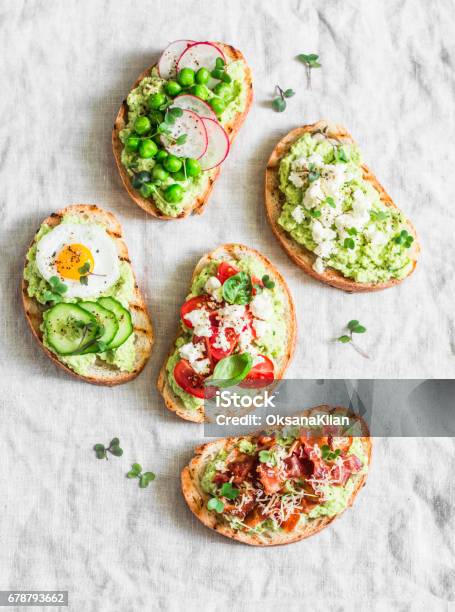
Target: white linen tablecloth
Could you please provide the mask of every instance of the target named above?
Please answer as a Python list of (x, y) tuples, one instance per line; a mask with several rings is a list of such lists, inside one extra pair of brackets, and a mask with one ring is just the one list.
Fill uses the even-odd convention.
[[(454, 439), (377, 439), (371, 475), (354, 508), (318, 536), (293, 546), (260, 550), (233, 543), (204, 528), (188, 511), (180, 492), (179, 473), (203, 438), (203, 428), (179, 420), (166, 410), (154, 384), (177, 323), (177, 309), (185, 296), (191, 271), (201, 254), (224, 242), (239, 241), (259, 249), (275, 263), (287, 279), (295, 299), (299, 329), (296, 353), (288, 378), (439, 378), (455, 376), (454, 206), (455, 24), (453, 1), (256, 0), (215, 2), (207, 0), (40, 1), (3, 0), (0, 7), (1, 107), (0, 143), (1, 271), (0, 504), (0, 589), (68, 589), (71, 610), (89, 612), (163, 609), (262, 610), (445, 610), (455, 599)], [(293, 127), (325, 118), (345, 124), (361, 145), (365, 159), (397, 203), (415, 223), (423, 248), (416, 273), (397, 288), (374, 294), (348, 295), (312, 281), (286, 258), (266, 222), (263, 203), (264, 167), (275, 142)], [(255, 103), (225, 165), (205, 214), (179, 222), (161, 222), (148, 217), (129, 200), (116, 171), (109, 138), (117, 109), (139, 73), (154, 62), (168, 41), (184, 37), (226, 41), (242, 49), (254, 72)], [(69, 203), (96, 203), (113, 211), (121, 220), (140, 285), (146, 294), (157, 338), (149, 365), (135, 382), (113, 389), (86, 385), (58, 370), (35, 345), (22, 314), (19, 287), (24, 256), (33, 234), (47, 214)], [(366, 361), (348, 346), (330, 342), (354, 316), (369, 329), (359, 342), (373, 357)], [(157, 480), (145, 491), (123, 477), (134, 460), (157, 473)], [(95, 459), (91, 446), (119, 435), (125, 454), (104, 463)], [(304, 68), (293, 58), (301, 52), (319, 52), (322, 68), (313, 72), (312, 90), (307, 89)], [(277, 114), (269, 108), (275, 84), (297, 90), (285, 113)]]

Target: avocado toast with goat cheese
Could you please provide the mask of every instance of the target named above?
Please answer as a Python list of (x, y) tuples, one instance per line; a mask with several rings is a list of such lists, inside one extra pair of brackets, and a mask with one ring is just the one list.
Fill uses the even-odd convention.
[(282, 377), (293, 355), (296, 335), (296, 324), (293, 300), (284, 279), (272, 263), (256, 250), (239, 244), (225, 244), (200, 259), (193, 273), (190, 292), (181, 308), (180, 315), (180, 327), (170, 353), (162, 367), (157, 384), (168, 408), (182, 418), (195, 422), (204, 422), (205, 382), (209, 376), (217, 374), (223, 366), (232, 366), (232, 361), (236, 361), (235, 368), (240, 369), (238, 382), (252, 386), (271, 383)]
[[(316, 427), (313, 432), (307, 427), (297, 426), (273, 429), (240, 437), (225, 438), (208, 443), (196, 449), (195, 456), (183, 470), (181, 477), (183, 494), (190, 509), (203, 524), (225, 536), (250, 545), (269, 546), (288, 544), (308, 537), (322, 530), (350, 506), (365, 483), (371, 458), (372, 445), (366, 425), (356, 415), (351, 415), (349, 431), (333, 426)], [(319, 406), (301, 413), (307, 417), (315, 416), (349, 416), (347, 409)]]
[(269, 160), (266, 171), (265, 198), (267, 216), (274, 232), (289, 257), (307, 273), (320, 281), (349, 292), (360, 292), (381, 290), (399, 283), (412, 273), (415, 268), (419, 249), (416, 233), (411, 223), (397, 207), (373, 174), (362, 161), (359, 149), (349, 133), (341, 126), (320, 121), (293, 130), (278, 143)]
[(136, 377), (144, 367), (150, 355), (153, 342), (153, 330), (144, 299), (137, 285), (120, 224), (113, 214), (93, 205), (78, 204), (61, 209), (44, 220), (27, 252), (22, 283), (22, 297), (25, 314), (34, 336), (48, 357), (68, 372), (90, 383), (110, 386), (124, 383)]
[(202, 213), (231, 145), (248, 113), (253, 96), (251, 71), (241, 52), (228, 44), (180, 40), (172, 43), (166, 48), (158, 62), (139, 76), (118, 112), (112, 135), (113, 152), (124, 186), (135, 203), (151, 215), (167, 220), (187, 217), (191, 212)]

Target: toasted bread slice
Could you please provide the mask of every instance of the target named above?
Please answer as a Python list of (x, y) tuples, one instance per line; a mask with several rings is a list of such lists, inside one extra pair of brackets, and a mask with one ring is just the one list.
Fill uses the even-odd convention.
[[(43, 343), (43, 335), (40, 327), (43, 320), (42, 315), (45, 308), (35, 299), (30, 297), (27, 290), (28, 284), (23, 278), (22, 283), (22, 299), (25, 315), (33, 335), (48, 357), (61, 368), (72, 375), (87, 382), (100, 385), (112, 386), (128, 382), (136, 377), (141, 372), (150, 356), (154, 339), (152, 325), (143, 296), (135, 282), (134, 296), (129, 305), (134, 327), (136, 355), (134, 371), (130, 372), (125, 372), (99, 359), (91, 367), (90, 375), (86, 376), (79, 375), (59, 360), (56, 354), (49, 350)], [(122, 237), (122, 229), (120, 224), (113, 214), (94, 205), (76, 204), (64, 208), (52, 214), (42, 222), (51, 227), (57, 226), (65, 214), (77, 215), (87, 220), (104, 225), (111, 238), (115, 241), (120, 259), (131, 266), (127, 247)]]
[[(266, 170), (265, 185), (265, 203), (267, 216), (274, 233), (290, 258), (309, 275), (322, 282), (348, 292), (368, 292), (381, 290), (399, 284), (404, 279), (391, 279), (385, 282), (377, 283), (360, 283), (344, 276), (338, 271), (332, 268), (328, 268), (321, 274), (312, 269), (316, 255), (294, 240), (277, 222), (281, 212), (283, 196), (279, 188), (279, 177), (278, 172), (281, 159), (289, 150), (292, 144), (306, 132), (314, 134), (320, 133), (337, 142), (354, 143), (353, 138), (343, 126), (331, 123), (325, 120), (321, 120), (316, 123), (297, 128), (288, 133), (275, 147), (269, 159)], [(379, 192), (382, 203), (388, 206), (398, 208), (374, 175), (366, 165), (362, 165), (364, 179), (370, 183)], [(407, 230), (414, 238), (413, 247), (410, 256), (413, 262), (413, 266), (409, 273), (410, 275), (416, 266), (419, 249), (416, 232), (410, 221), (406, 220)]]
[[(221, 450), (230, 448), (239, 438), (230, 437), (217, 440), (203, 445), (195, 449), (195, 456), (182, 471), (181, 480), (183, 495), (189, 507), (195, 516), (206, 526), (227, 537), (249, 545), (260, 546), (274, 546), (288, 544), (302, 540), (317, 533), (326, 527), (338, 517), (341, 513), (331, 517), (325, 516), (311, 519), (300, 529), (289, 532), (280, 531), (273, 533), (267, 540), (258, 533), (235, 530), (225, 521), (219, 518), (215, 512), (210, 512), (207, 508), (207, 503), (211, 496), (204, 491), (201, 486), (201, 480), (207, 464)], [(368, 458), (368, 466), (371, 462), (372, 442), (366, 425), (361, 419), (357, 419), (361, 422), (361, 432), (365, 435), (361, 439), (365, 452)], [(328, 406), (319, 406), (301, 413), (307, 415), (324, 412), (333, 414), (339, 412), (347, 414), (347, 410), (343, 408), (332, 408)], [(365, 484), (367, 477), (367, 473), (363, 473), (358, 479), (348, 503), (348, 507), (352, 505), (358, 493)], [(274, 430), (282, 429), (278, 427)]]
[[(206, 206), (215, 182), (221, 172), (221, 165), (209, 171), (210, 177), (207, 188), (195, 198), (192, 202), (188, 203), (177, 217), (166, 215), (158, 208), (152, 199), (143, 198), (139, 192), (131, 186), (131, 179), (121, 161), (121, 154), (124, 146), (119, 137), (120, 130), (124, 129), (128, 121), (128, 106), (125, 98), (116, 117), (112, 134), (112, 140), (113, 152), (120, 175), (125, 188), (133, 201), (150, 215), (165, 220), (172, 220), (185, 218), (192, 213), (202, 214)], [(242, 60), (245, 65), (245, 86), (247, 90), (246, 106), (243, 112), (237, 113), (229, 123), (223, 126), (229, 136), (231, 144), (234, 140), (250, 109), (253, 99), (252, 73), (242, 53), (231, 45), (215, 42), (214, 44), (221, 49), (226, 57), (231, 61)], [(131, 88), (131, 91), (138, 86), (142, 79), (149, 75), (155, 64), (141, 73)]]
[[(283, 355), (278, 363), (275, 379), (282, 378), (294, 352), (296, 336), (296, 324), (294, 303), (285, 280), (270, 260), (257, 251), (241, 244), (224, 244), (201, 258), (194, 269), (190, 285), (199, 274), (203, 268), (211, 262), (228, 258), (239, 260), (246, 256), (254, 256), (267, 268), (270, 278), (281, 288), (286, 300), (285, 308), (288, 334), (286, 340), (286, 347)], [(167, 408), (183, 419), (199, 423), (205, 420), (203, 407), (196, 409), (187, 409), (182, 401), (173, 391), (169, 384), (166, 366), (168, 360), (175, 350), (173, 343), (169, 354), (161, 368), (157, 383), (157, 387), (164, 399)]]

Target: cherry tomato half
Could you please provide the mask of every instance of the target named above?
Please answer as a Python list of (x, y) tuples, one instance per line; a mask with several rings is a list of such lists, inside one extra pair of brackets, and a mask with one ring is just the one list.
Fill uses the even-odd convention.
[(225, 350), (221, 348), (217, 348), (214, 346), (219, 336), (219, 332), (215, 329), (211, 328), (213, 329), (213, 333), (211, 337), (206, 339), (207, 352), (209, 357), (213, 362), (217, 362), (231, 354), (236, 346), (237, 345), (238, 337), (234, 330), (231, 328), (227, 328), (224, 333), (227, 341), (229, 342), (229, 347)]
[(261, 355), (262, 361), (254, 366), (250, 371), (246, 378), (238, 385), (245, 388), (261, 388), (267, 386), (274, 381), (274, 366), (272, 361), (268, 357)]
[(195, 372), (187, 360), (181, 359), (176, 365), (174, 369), (174, 377), (176, 382), (184, 391), (193, 396), (199, 398), (204, 399), (204, 378)]
[(182, 305), (180, 313), (181, 318), (187, 327), (191, 329), (193, 326), (191, 322), (184, 317), (194, 310), (200, 309), (205, 307), (209, 310), (213, 310), (216, 306), (213, 301), (211, 297), (207, 295), (202, 295), (200, 296), (196, 296), (188, 300)]
[(225, 262), (223, 262), (219, 265), (217, 273), (217, 277), (221, 284), (224, 284), (225, 281), (232, 276), (238, 273), (239, 269)]

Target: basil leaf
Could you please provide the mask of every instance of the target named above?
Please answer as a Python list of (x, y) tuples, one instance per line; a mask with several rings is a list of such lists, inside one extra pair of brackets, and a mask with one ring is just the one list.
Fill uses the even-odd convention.
[(239, 354), (235, 354), (222, 359), (216, 364), (211, 380), (215, 381), (217, 386), (222, 388), (235, 385), (244, 380), (252, 368), (253, 361), (252, 356), (248, 353), (243, 353)]
[(248, 304), (252, 298), (252, 286), (251, 277), (246, 272), (239, 272), (226, 280), (223, 285), (223, 298), (229, 303), (243, 305)]

